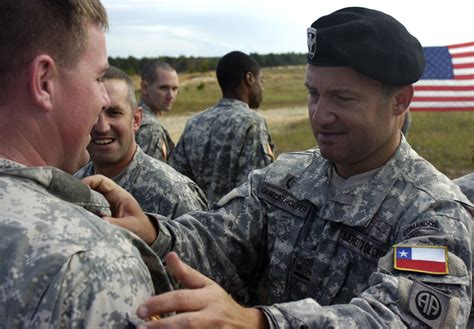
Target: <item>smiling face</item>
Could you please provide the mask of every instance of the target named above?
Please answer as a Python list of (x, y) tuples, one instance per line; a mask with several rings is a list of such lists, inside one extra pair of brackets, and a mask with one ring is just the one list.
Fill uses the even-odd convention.
[(164, 112), (170, 111), (177, 97), (179, 85), (179, 80), (176, 71), (158, 68), (156, 71), (157, 77), (154, 82), (150, 84), (145, 81), (142, 82), (142, 99), (154, 112), (160, 115)]
[(116, 79), (105, 80), (104, 84), (110, 99), (110, 106), (102, 110), (99, 115), (97, 123), (93, 127), (91, 131), (91, 141), (88, 147), (89, 152), (97, 173), (101, 173), (109, 177), (115, 176), (129, 164), (132, 159), (136, 149), (136, 145), (134, 137), (135, 133), (138, 129), (141, 121), (141, 111), (133, 111), (128, 94), (128, 87), (125, 81)]
[(348, 67), (319, 67), (308, 64), (305, 84), (308, 90), (308, 110), (314, 136), (317, 140), (323, 156), (334, 163), (340, 175), (347, 177), (374, 169), (384, 164), (394, 153), (400, 141), (400, 134), (398, 128), (398, 114), (394, 114), (396, 107), (396, 96), (383, 96), (381, 83), (363, 75)]

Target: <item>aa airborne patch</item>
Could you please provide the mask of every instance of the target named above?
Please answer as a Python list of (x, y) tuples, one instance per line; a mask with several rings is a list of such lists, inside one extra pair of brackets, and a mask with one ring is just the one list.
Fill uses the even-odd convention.
[(432, 328), (444, 328), (444, 324), (448, 307), (450, 302), (450, 297), (438, 290), (417, 281), (415, 281), (411, 289), (409, 300), (409, 311), (417, 318)]
[(308, 28), (307, 29), (307, 39), (308, 53), (308, 57), (311, 59), (313, 59), (316, 49), (316, 36), (317, 30), (314, 28), (310, 27)]

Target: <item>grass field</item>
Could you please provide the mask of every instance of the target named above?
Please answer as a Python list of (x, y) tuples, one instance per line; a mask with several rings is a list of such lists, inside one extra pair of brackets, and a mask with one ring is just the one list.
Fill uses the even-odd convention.
[[(303, 84), (305, 68), (304, 66), (295, 66), (291, 67), (283, 67), (263, 69), (265, 90), (263, 103), (261, 105), (261, 110), (293, 106), (300, 106), (306, 104), (306, 92)], [(221, 92), (216, 80), (214, 71), (205, 73), (180, 73), (179, 76), (181, 85), (177, 99), (173, 107), (172, 113), (176, 114), (191, 113), (200, 111), (205, 108), (212, 106), (221, 96)], [(137, 87), (141, 84), (138, 76), (134, 76), (134, 82)], [(136, 94), (139, 95), (138, 89)]]
[[(474, 112), (459, 112), (447, 113), (425, 112), (416, 112), (412, 114), (412, 125), (409, 133), (408, 140), (414, 149), (422, 156), (429, 161), (450, 178), (455, 178), (464, 174), (474, 171)], [(297, 122), (277, 127), (269, 125), (273, 138), (278, 149), (276, 151), (277, 154), (295, 150), (303, 150), (312, 147), (316, 144), (308, 120), (304, 119)]]
[[(474, 112), (414, 112), (412, 116), (412, 126), (407, 139), (416, 151), (448, 176), (454, 178), (474, 170)], [(268, 109), (298, 107), (306, 105), (306, 91), (303, 84), (304, 80), (304, 66), (292, 67), (268, 68), (263, 70), (264, 74), (264, 100), (261, 106), (262, 114)], [(220, 90), (215, 79), (214, 71), (203, 74), (180, 74), (181, 85), (179, 94), (170, 116), (188, 114), (200, 111), (214, 104), (221, 96)], [(269, 128), (277, 147), (276, 154), (290, 151), (307, 149), (316, 145), (307, 119), (305, 118), (295, 121), (283, 116), (281, 121), (269, 122)], [(139, 77), (134, 77), (137, 86), (139, 86)], [(291, 116), (290, 110), (287, 116)]]

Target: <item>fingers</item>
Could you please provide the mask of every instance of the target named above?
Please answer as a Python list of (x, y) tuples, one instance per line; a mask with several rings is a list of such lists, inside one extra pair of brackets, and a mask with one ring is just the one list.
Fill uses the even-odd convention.
[(152, 297), (139, 307), (136, 314), (142, 319), (146, 319), (155, 314), (162, 315), (172, 313), (188, 313), (202, 310), (207, 304), (207, 303), (203, 297), (202, 292), (198, 290), (193, 290), (184, 289), (180, 290), (177, 290), (165, 293)]
[(214, 284), (214, 282), (190, 267), (180, 260), (176, 253), (170, 252), (166, 257), (167, 270), (180, 282), (188, 289), (178, 290), (161, 294), (148, 299), (145, 303), (140, 306), (137, 312), (138, 316), (144, 319), (153, 314), (161, 314), (177, 312), (192, 312), (202, 310), (208, 303), (209, 294), (205, 294), (201, 288)]
[(180, 282), (187, 288), (192, 289), (197, 289), (202, 288), (206, 285), (214, 283), (209, 279), (205, 276), (199, 272), (189, 266), (180, 260), (176, 253), (170, 252), (166, 257), (167, 270)]
[(144, 217), (129, 216), (120, 218), (108, 217), (104, 217), (105, 220), (110, 223), (119, 226), (132, 232), (137, 235), (149, 245), (154, 242), (157, 236), (157, 233), (155, 228), (146, 215), (143, 214)]
[(82, 179), (82, 182), (88, 185), (91, 189), (95, 190), (104, 195), (109, 193), (117, 188), (120, 188), (115, 182), (108, 178), (102, 175), (91, 175), (93, 176), (89, 176)]
[(114, 211), (116, 211), (121, 207), (124, 202), (132, 203), (137, 201), (130, 194), (110, 179), (104, 176), (100, 175), (93, 175), (82, 179), (82, 182), (90, 186), (90, 188), (104, 195)]
[(144, 325), (139, 326), (138, 329), (160, 329), (191, 328), (198, 328), (209, 327), (202, 324), (198, 318), (198, 314), (194, 312), (190, 312), (188, 313), (184, 313), (173, 316), (172, 317), (162, 318), (156, 321), (148, 322)]
[(81, 180), (93, 189), (104, 195), (111, 207), (112, 212), (115, 217), (135, 216), (139, 217), (144, 215), (138, 203), (131, 194), (130, 194), (113, 181), (106, 177), (101, 175), (92, 175)]

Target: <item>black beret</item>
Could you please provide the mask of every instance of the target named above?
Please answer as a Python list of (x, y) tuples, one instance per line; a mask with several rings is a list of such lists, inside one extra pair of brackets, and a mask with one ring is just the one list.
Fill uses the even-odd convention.
[(417, 39), (409, 33), (403, 25), (392, 17), (382, 12), (370, 9), (358, 7), (347, 7), (317, 19), (307, 30), (308, 54), (307, 63), (318, 66), (348, 66), (367, 76), (386, 84), (400, 86), (411, 84), (419, 80), (424, 71), (425, 63), (423, 48)]

